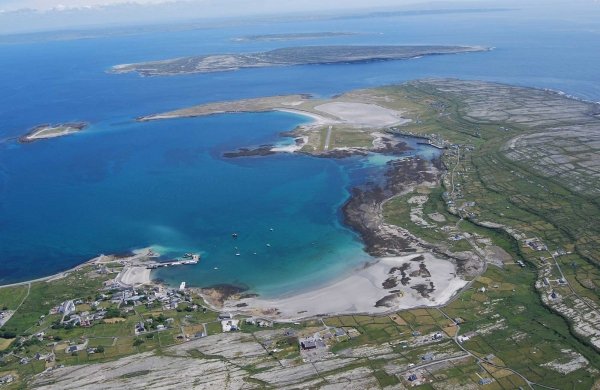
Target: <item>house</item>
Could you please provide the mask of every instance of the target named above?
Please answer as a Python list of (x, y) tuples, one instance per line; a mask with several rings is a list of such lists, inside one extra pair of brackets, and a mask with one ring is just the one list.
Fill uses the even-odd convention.
[(71, 313), (75, 312), (75, 305), (72, 299), (67, 301), (63, 302), (60, 306), (58, 311), (66, 316), (70, 315)]
[(145, 332), (145, 327), (143, 323), (144, 322), (140, 322), (136, 324), (135, 329), (135, 333), (136, 335), (140, 333)]
[(221, 320), (222, 330), (224, 332), (228, 332), (235, 331), (239, 330), (239, 320), (223, 320), (222, 322)]
[(433, 361), (435, 358), (434, 354), (430, 352), (429, 352), (424, 355), (423, 355), (421, 359), (424, 361)]
[(257, 320), (256, 324), (260, 327), (272, 327), (273, 325), (273, 323), (269, 321), (265, 320)]
[(316, 349), (317, 347), (316, 342), (313, 340), (307, 339), (302, 341), (301, 340), (300, 345), (302, 350), (309, 350)]
[(482, 378), (479, 380), (479, 384), (481, 385), (485, 385), (490, 384), (494, 381), (492, 379), (488, 378)]
[(417, 375), (415, 374), (411, 374), (407, 379), (412, 382), (417, 380)]
[(219, 313), (218, 319), (223, 321), (224, 320), (229, 320), (233, 319), (233, 315), (232, 317), (231, 313), (221, 313), (220, 315)]
[(78, 349), (77, 345), (72, 345), (74, 346), (70, 346), (66, 348), (65, 353), (73, 353), (78, 351)]
[(126, 298), (126, 302), (134, 302), (134, 303), (139, 301), (146, 297), (144, 296), (146, 295), (133, 295)]

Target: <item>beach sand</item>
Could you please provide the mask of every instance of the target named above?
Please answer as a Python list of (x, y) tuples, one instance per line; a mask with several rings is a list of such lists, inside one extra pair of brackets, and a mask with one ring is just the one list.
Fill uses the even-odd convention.
[(133, 266), (131, 267), (127, 267), (122, 270), (116, 278), (116, 281), (123, 285), (132, 286), (147, 284), (151, 283), (151, 270), (143, 266)]
[(306, 128), (310, 128), (319, 127), (332, 124), (339, 123), (339, 121), (335, 119), (326, 117), (315, 113), (299, 109), (285, 108), (277, 107), (273, 109), (274, 111), (285, 112), (300, 115), (311, 118), (312, 120), (311, 122), (301, 125), (301, 127)]
[[(348, 276), (316, 289), (287, 297), (272, 299), (257, 297), (225, 301), (223, 311), (240, 312), (239, 303), (246, 303), (241, 312), (250, 314), (276, 317), (281, 320), (294, 320), (324, 314), (382, 313), (422, 306), (437, 306), (448, 302), (467, 282), (456, 275), (456, 268), (452, 262), (438, 258), (428, 252), (404, 256), (380, 258), (355, 270)], [(409, 278), (401, 282), (401, 267)], [(393, 281), (384, 288), (383, 283), (387, 280), (389, 284), (391, 279), (396, 279), (396, 286)], [(426, 272), (418, 271), (424, 267)]]
[(411, 121), (402, 117), (401, 112), (393, 110), (374, 104), (334, 101), (313, 107), (315, 110), (340, 118), (341, 121), (354, 125), (372, 127), (376, 128), (403, 124)]

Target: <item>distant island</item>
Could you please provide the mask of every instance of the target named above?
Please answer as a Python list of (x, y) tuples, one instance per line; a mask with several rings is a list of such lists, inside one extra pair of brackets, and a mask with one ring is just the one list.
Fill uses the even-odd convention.
[(53, 125), (49, 124), (45, 124), (39, 125), (33, 128), (26, 134), (19, 138), (19, 142), (24, 143), (29, 143), (44, 139), (53, 138), (68, 135), (79, 132), (86, 128), (88, 124), (84, 122), (72, 122), (70, 123), (65, 123)]
[(358, 35), (358, 33), (344, 32), (310, 32), (306, 33), (292, 33), (270, 34), (249, 35), (240, 37), (233, 38), (232, 41), (238, 42), (257, 41), (285, 41), (289, 40), (312, 39), (329, 38), (334, 37), (347, 36)]
[(282, 48), (264, 52), (240, 54), (214, 54), (128, 64), (114, 65), (109, 71), (113, 73), (123, 73), (136, 72), (144, 76), (154, 76), (233, 71), (245, 68), (253, 68), (281, 66), (351, 63), (391, 60), (404, 60), (429, 55), (452, 54), (491, 50), (481, 46), (444, 46), (434, 45), (412, 46), (351, 46), (340, 45), (336, 46), (311, 46)]

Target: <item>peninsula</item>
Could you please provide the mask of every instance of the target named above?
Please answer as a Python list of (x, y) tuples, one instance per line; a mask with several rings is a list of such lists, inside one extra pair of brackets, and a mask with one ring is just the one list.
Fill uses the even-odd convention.
[(87, 127), (87, 123), (83, 122), (73, 122), (71, 123), (65, 123), (53, 125), (49, 124), (45, 124), (37, 126), (32, 129), (26, 134), (19, 138), (19, 142), (26, 143), (34, 142), (40, 140), (59, 137), (76, 133), (81, 131)]
[(154, 76), (231, 71), (247, 68), (256, 68), (282, 66), (327, 64), (356, 63), (390, 60), (402, 60), (431, 55), (452, 54), (485, 51), (491, 49), (480, 46), (450, 46), (434, 45), (412, 46), (363, 46), (341, 45), (339, 46), (305, 46), (281, 48), (264, 52), (232, 54), (213, 54), (128, 64), (114, 65), (109, 71), (113, 73), (123, 73), (136, 72), (143, 76)]
[[(314, 121), (282, 135), (296, 137), (296, 149), (287, 151), (270, 148), (271, 152), (299, 152), (321, 157), (338, 158), (353, 154), (382, 153), (389, 155), (402, 150), (402, 136), (415, 136), (436, 147), (444, 149), (441, 161), (431, 162), (416, 158), (389, 161), (385, 167), (385, 181), (351, 189), (351, 196), (342, 209), (345, 224), (361, 235), (367, 253), (378, 259), (430, 253), (453, 263), (457, 278), (446, 283), (460, 286), (460, 279), (468, 280), (484, 272), (490, 263), (504, 268), (508, 264), (535, 269), (535, 281), (531, 282), (544, 305), (574, 325), (572, 332), (596, 348), (600, 348), (600, 316), (585, 314), (599, 311), (598, 302), (589, 300), (580, 292), (594, 289), (598, 282), (600, 231), (592, 221), (600, 215), (598, 203), (600, 105), (569, 98), (558, 92), (475, 81), (445, 79), (414, 81), (404, 84), (348, 92), (330, 99), (312, 99), (305, 95), (286, 95), (207, 104), (141, 118), (151, 120), (208, 115), (226, 112), (287, 111), (310, 116)], [(419, 270), (402, 271), (402, 260), (389, 266), (373, 278), (376, 268), (355, 274), (377, 283), (379, 291), (363, 287), (358, 295), (371, 297), (371, 312), (385, 311), (381, 305), (399, 308), (409, 295), (396, 287), (406, 276)], [(333, 309), (317, 299), (332, 292), (325, 289), (297, 300), (225, 299), (221, 304), (231, 310), (240, 304), (264, 309), (276, 307), (278, 312), (285, 315), (328, 312)], [(434, 272), (430, 274), (434, 289), (429, 296), (443, 295)], [(365, 310), (362, 301), (348, 303), (349, 310)], [(252, 155), (252, 149), (247, 148), (229, 157)], [(421, 261), (427, 269), (432, 269), (427, 262)], [(359, 285), (356, 279), (347, 285)], [(377, 264), (391, 264), (387, 259)], [(346, 312), (337, 307), (332, 312)]]

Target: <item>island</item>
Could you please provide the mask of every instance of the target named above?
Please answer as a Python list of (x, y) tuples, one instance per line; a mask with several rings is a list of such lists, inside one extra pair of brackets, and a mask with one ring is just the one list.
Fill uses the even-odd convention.
[[(600, 160), (600, 105), (571, 98), (557, 92), (478, 81), (431, 79), (348, 92), (326, 100), (298, 94), (213, 103), (141, 118), (148, 120), (242, 112), (288, 110), (310, 116), (315, 120), (281, 136), (303, 139), (298, 149), (248, 145), (247, 149), (262, 148), (269, 153), (304, 153), (309, 158), (340, 158), (339, 151), (394, 154), (410, 136), (441, 150), (441, 158), (397, 157), (380, 166), (384, 179), (353, 187), (342, 209), (343, 222), (359, 234), (373, 260), (325, 285), (296, 295), (267, 299), (242, 286), (167, 286), (151, 278), (151, 269), (166, 260), (148, 248), (123, 255), (100, 256), (76, 268), (50, 278), (1, 287), (0, 380), (11, 388), (38, 387), (49, 389), (104, 388), (247, 388), (342, 388), (350, 382), (358, 388), (410, 388), (414, 386), (443, 389), (512, 388), (597, 388), (600, 369), (600, 309), (598, 291), (600, 284), (599, 168)], [(169, 266), (202, 267), (203, 262), (173, 260)], [(258, 153), (252, 157), (234, 156), (229, 158), (267, 158)]]
[(231, 39), (236, 42), (268, 41), (286, 41), (291, 40), (314, 39), (318, 39), (340, 37), (358, 35), (358, 33), (346, 32), (307, 32), (303, 33), (291, 33), (269, 34), (248, 35)]
[(54, 125), (48, 124), (39, 125), (33, 128), (26, 134), (19, 138), (19, 142), (24, 143), (29, 143), (45, 139), (60, 137), (76, 133), (85, 129), (89, 125), (84, 122), (72, 122), (70, 123), (63, 123)]
[(480, 46), (448, 46), (434, 45), (412, 46), (365, 46), (340, 45), (336, 46), (305, 46), (281, 48), (269, 51), (243, 54), (213, 54), (137, 63), (116, 65), (109, 69), (110, 73), (123, 73), (136, 72), (143, 76), (154, 76), (231, 71), (247, 68), (255, 68), (283, 66), (352, 63), (391, 60), (403, 60), (431, 55), (453, 54), (484, 51), (491, 49)]

